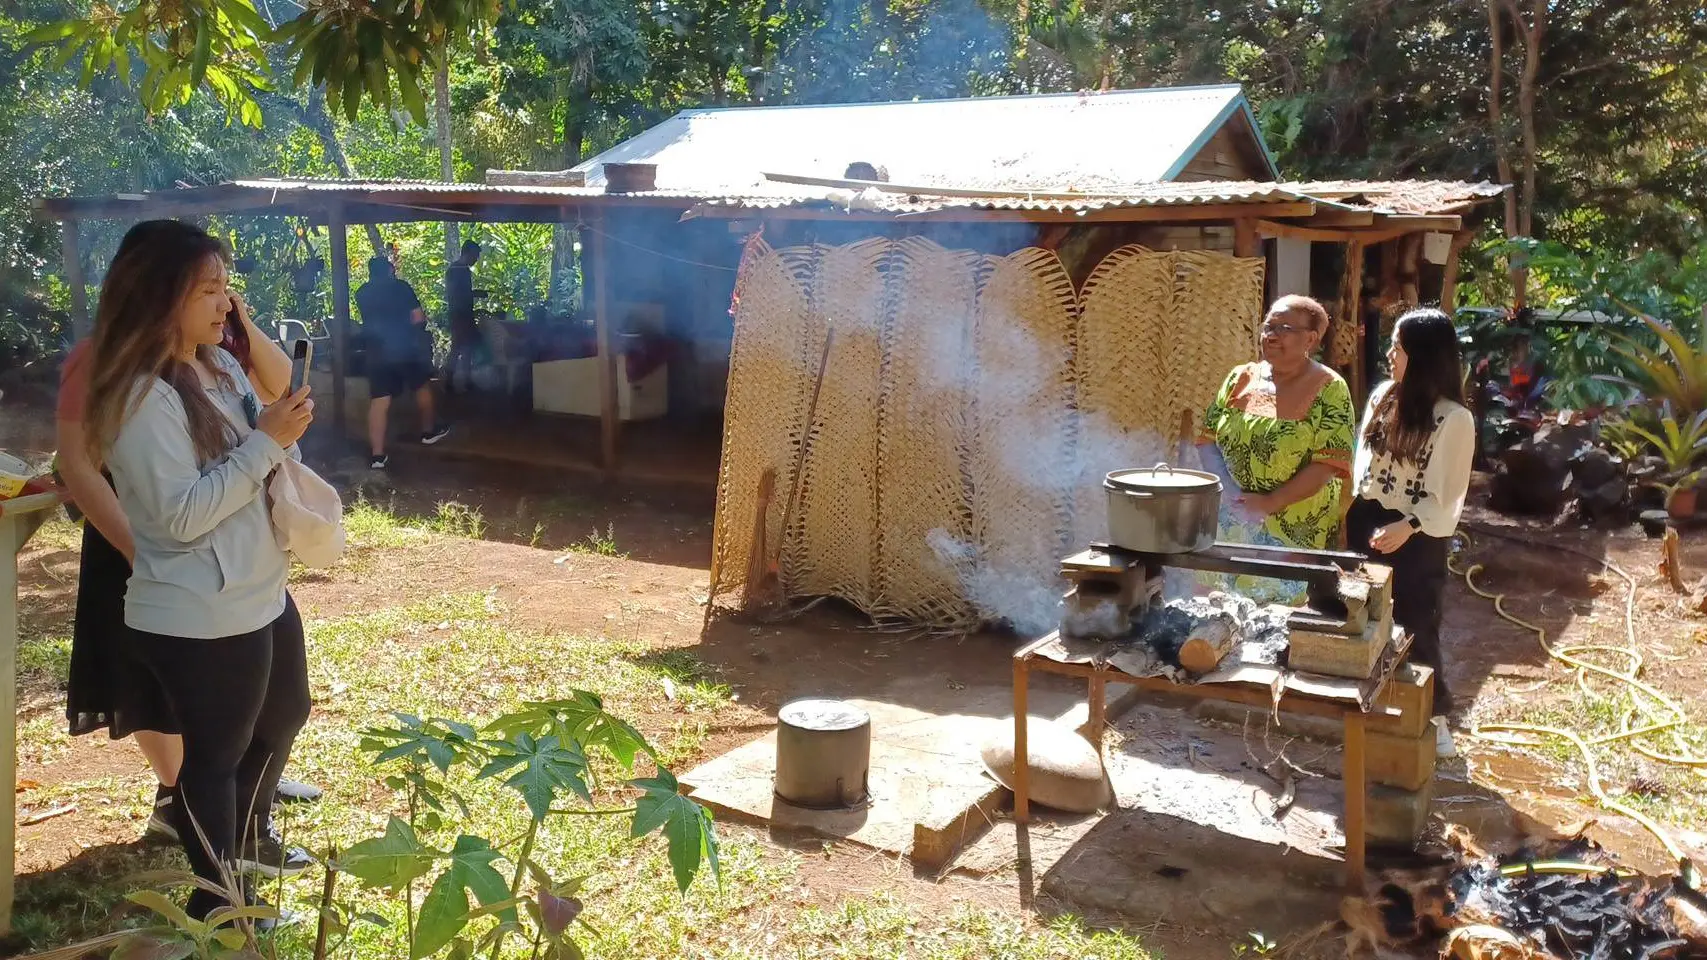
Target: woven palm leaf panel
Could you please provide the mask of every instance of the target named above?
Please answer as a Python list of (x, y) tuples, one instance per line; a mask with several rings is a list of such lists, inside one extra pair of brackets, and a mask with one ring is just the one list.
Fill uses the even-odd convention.
[[(877, 534), (882, 525), (877, 512), (878, 403), (888, 305), (882, 269), (893, 241), (877, 238), (843, 246), (803, 248), (798, 254), (784, 253), (803, 270), (807, 293), (806, 339), (810, 346), (803, 367), (809, 380), (815, 379), (825, 337), (833, 327), (834, 335), (811, 429), (811, 442), (805, 462), (795, 525), (785, 536), (781, 571), (784, 588), (791, 596), (838, 596), (869, 612), (878, 606), (873, 592)], [(804, 387), (809, 402), (811, 385)]]
[[(1205, 407), (1228, 368), (1254, 356), (1262, 261), (1125, 248), (1098, 267), (1080, 298), (1055, 254), (1034, 249), (999, 258), (948, 250), (928, 241), (876, 239), (841, 247), (771, 248), (750, 244), (739, 279), (713, 560), (713, 582), (719, 595), (741, 583), (750, 547), (758, 477), (767, 466), (776, 469), (776, 497), (766, 517), (770, 549), (783, 539), (783, 588), (792, 596), (835, 595), (870, 613), (953, 627), (996, 618), (1029, 629), (1044, 629), (1057, 614), (1056, 564), (1064, 549), (1100, 534), (1106, 521), (1100, 478), (1108, 469), (1154, 462), (1177, 433), (1180, 409)], [(811, 439), (792, 530), (780, 529), (796, 453), (810, 430)], [(805, 422), (826, 334), (836, 330), (816, 416)]]
[(728, 383), (713, 540), (712, 585), (717, 594), (744, 585), (752, 542), (759, 478), (766, 467), (776, 469), (775, 494), (767, 512), (766, 541), (773, 553), (779, 541), (786, 497), (792, 483), (792, 470), (806, 401), (802, 357), (808, 341), (806, 296), (782, 254), (758, 239), (746, 248), (738, 276), (733, 312), (734, 328)]
[(1083, 288), (1076, 340), (1075, 369), (1079, 418), (1076, 431), (1079, 478), (1076, 487), (1072, 543), (1081, 544), (1107, 539), (1106, 498), (1102, 479), (1113, 470), (1170, 460), (1168, 443), (1178, 431), (1179, 410), (1168, 410), (1170, 369), (1178, 346), (1175, 336), (1175, 255), (1130, 245), (1114, 251), (1094, 269)]
[(1261, 318), (1265, 260), (1261, 258), (1237, 258), (1206, 251), (1180, 251), (1173, 254), (1176, 267), (1175, 298), (1170, 339), (1176, 346), (1169, 372), (1168, 398), (1174, 410), (1188, 409), (1201, 412), (1208, 407), (1228, 372), (1236, 365), (1256, 359), (1259, 353), (1257, 328)]
[(971, 506), (965, 471), (968, 449), (972, 368), (970, 350), (978, 305), (980, 256), (967, 251), (949, 250), (929, 240), (909, 237), (894, 244), (885, 273), (892, 293), (878, 408), (877, 504), (878, 509), (876, 581), (873, 594), (874, 614), (936, 624), (967, 623), (976, 618), (961, 585), (961, 571), (955, 559), (971, 541)]
[(972, 340), (973, 384), (968, 461), (975, 568), (968, 587), (970, 600), (984, 616), (1031, 629), (1048, 623), (1058, 599), (1057, 565), (1071, 526), (1077, 471), (1073, 461), (1071, 347), (1078, 305), (1072, 283), (1058, 258), (1051, 252), (1028, 248), (1006, 257), (987, 257)]

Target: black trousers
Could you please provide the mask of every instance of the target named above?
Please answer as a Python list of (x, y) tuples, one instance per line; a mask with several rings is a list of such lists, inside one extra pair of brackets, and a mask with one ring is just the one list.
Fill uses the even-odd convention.
[[(138, 656), (160, 683), (184, 739), (184, 760), (178, 783), (178, 829), (195, 875), (219, 884), (219, 862), (230, 864), (244, 837), (264, 824), (294, 740), (307, 719), (311, 706), (302, 619), (288, 594), (285, 611), (274, 623), (251, 633), (212, 640), (181, 638), (138, 632), (134, 635)], [(225, 903), (223, 899), (199, 890), (190, 899), (190, 914), (198, 917)]]
[(1390, 523), (1404, 520), (1404, 515), (1369, 499), (1357, 498), (1349, 509), (1346, 522), (1348, 548), (1393, 568), (1393, 613), (1395, 621), (1409, 633), (1412, 639), (1410, 658), (1433, 668), (1435, 674), (1434, 713), (1442, 715), (1452, 712), (1453, 702), (1440, 649), (1440, 627), (1447, 574), (1448, 540), (1416, 532), (1393, 554), (1381, 554), (1371, 549), (1370, 542), (1375, 530)]

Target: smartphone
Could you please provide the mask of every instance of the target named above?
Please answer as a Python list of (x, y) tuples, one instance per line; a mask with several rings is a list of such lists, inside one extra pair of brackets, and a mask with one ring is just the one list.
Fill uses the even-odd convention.
[(305, 338), (299, 338), (294, 343), (291, 355), (291, 371), (289, 393), (294, 394), (308, 383), (309, 371), (312, 363), (313, 347), (312, 341)]

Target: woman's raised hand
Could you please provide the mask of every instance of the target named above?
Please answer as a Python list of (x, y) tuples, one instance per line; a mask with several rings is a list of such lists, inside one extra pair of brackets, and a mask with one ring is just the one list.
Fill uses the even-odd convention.
[(312, 420), (313, 402), (308, 397), (311, 388), (305, 385), (297, 391), (264, 408), (258, 419), (257, 428), (269, 436), (282, 447), (287, 447), (296, 442), (305, 432)]

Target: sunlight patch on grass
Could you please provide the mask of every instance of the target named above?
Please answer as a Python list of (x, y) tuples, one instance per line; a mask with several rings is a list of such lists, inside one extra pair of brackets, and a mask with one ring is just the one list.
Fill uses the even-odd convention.
[(68, 679), (71, 653), (71, 637), (66, 635), (36, 635), (20, 637), (16, 655), (16, 668), (20, 680), (47, 679), (62, 687)]
[[(371, 768), (361, 747), (361, 730), (392, 724), (394, 711), (481, 724), (528, 701), (559, 698), (578, 688), (598, 694), (611, 712), (640, 726), (668, 766), (696, 758), (709, 726), (733, 708), (729, 691), (689, 651), (659, 651), (624, 638), (563, 636), (513, 628), (495, 594), (445, 594), (427, 602), (308, 622), (310, 674), (316, 707), (291, 756), (290, 775), (325, 787), (322, 803), (281, 808), (278, 822), (286, 840), (325, 855), (383, 833), (388, 816), (408, 817), (407, 796), (384, 783), (393, 768)], [(940, 916), (888, 896), (854, 897), (827, 909), (810, 909), (798, 883), (799, 854), (766, 845), (761, 834), (720, 824), (721, 884), (704, 872), (685, 896), (677, 894), (662, 837), (631, 839), (626, 815), (550, 817), (532, 856), (553, 878), (588, 877), (580, 896), (593, 929), (577, 933), (588, 955), (608, 958), (701, 957), (717, 960), (779, 956), (810, 958), (924, 957), (943, 960), (1146, 957), (1136, 940), (1114, 934), (1088, 933), (1068, 920), (1041, 927), (1021, 915), (967, 910)], [(30, 946), (47, 946), (105, 930), (135, 868), (177, 864), (178, 854), (127, 845), (116, 854), (115, 867), (73, 891), (55, 884), (32, 887), (17, 928)], [(470, 768), (457, 767), (449, 785), (460, 796), (434, 830), (422, 824), (422, 841), (449, 850), (464, 833), (512, 846), (530, 823), (521, 799), (497, 780), (476, 781)], [(356, 924), (338, 958), (388, 960), (405, 955), (401, 898), (363, 889), (346, 875), (339, 880), (337, 898), (350, 915), (370, 913), (388, 925)], [(84, 806), (106, 803), (113, 818), (135, 819), (139, 831), (146, 772), (136, 777), (72, 785)], [(596, 807), (626, 808), (634, 799), (624, 780), (653, 772), (643, 757), (632, 774), (602, 755), (593, 766)], [(317, 911), (323, 873), (318, 868), (290, 881), (263, 883), (259, 893), (311, 916)], [(311, 922), (281, 932), (278, 956), (309, 956), (315, 933)], [(22, 733), (31, 751), (64, 739), (60, 718), (33, 720)], [(512, 938), (501, 960), (527, 959), (530, 946)], [(478, 936), (496, 921), (478, 919), (468, 932)], [(501, 859), (495, 865), (509, 882), (516, 866)], [(425, 896), (425, 884), (416, 884), (415, 903)]]

